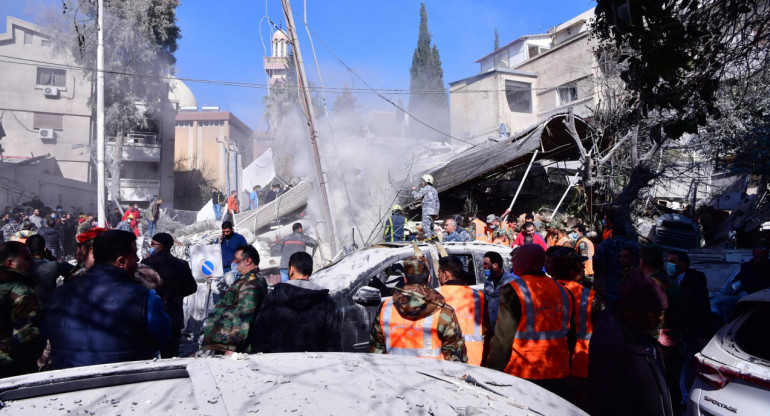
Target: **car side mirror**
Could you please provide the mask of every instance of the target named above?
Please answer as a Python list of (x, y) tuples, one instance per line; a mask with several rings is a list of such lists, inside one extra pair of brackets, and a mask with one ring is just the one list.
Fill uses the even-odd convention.
[(379, 289), (373, 287), (367, 286), (362, 286), (356, 293), (353, 297), (353, 300), (357, 303), (363, 306), (378, 306), (381, 302), (381, 294)]

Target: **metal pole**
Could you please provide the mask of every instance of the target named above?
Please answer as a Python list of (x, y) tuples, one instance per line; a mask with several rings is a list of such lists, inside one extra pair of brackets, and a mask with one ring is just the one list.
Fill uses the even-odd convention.
[[(552, 219), (555, 218), (557, 212), (572, 186), (574, 186), (572, 180), (571, 182), (568, 178), (568, 186), (564, 193), (553, 212), (551, 216)], [(575, 174), (574, 179), (576, 180), (579, 175), (579, 172)]]
[(99, 227), (104, 227), (106, 219), (105, 206), (106, 197), (105, 192), (105, 164), (104, 109), (104, 50), (103, 39), (104, 25), (103, 0), (98, 0), (98, 25), (97, 60), (96, 64), (97, 72), (96, 103), (97, 101), (96, 116), (96, 122), (97, 178), (97, 218)]
[[(508, 209), (510, 211), (515, 203), (520, 192), (527, 177), (531, 167), (534, 162), (536, 157), (539, 152), (538, 148), (534, 153), (521, 181), (516, 192)], [(500, 221), (502, 222), (506, 220), (508, 215), (507, 215)]]
[(322, 207), (325, 219), (328, 236), (328, 241), (332, 255), (336, 254), (336, 246), (328, 196), (325, 182), (321, 165), (320, 155), (317, 142), (318, 134), (315, 124), (312, 102), (299, 46), (292, 12), (289, 0), (282, 0), (283, 10), (287, 23), (291, 42), (293, 46), (294, 57), (296, 64), (297, 77), (301, 88), (303, 100), (303, 105), (308, 118), (308, 124), (315, 162), (317, 175), (322, 199)]

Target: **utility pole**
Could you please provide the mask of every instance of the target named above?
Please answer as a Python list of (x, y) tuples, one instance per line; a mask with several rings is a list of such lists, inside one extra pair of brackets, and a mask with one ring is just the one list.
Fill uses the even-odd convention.
[(313, 150), (317, 174), (322, 200), (322, 207), (328, 235), (328, 242), (330, 247), (332, 258), (336, 253), (336, 247), (334, 231), (324, 175), (321, 165), (320, 155), (317, 142), (318, 134), (315, 124), (313, 108), (308, 83), (305, 72), (294, 23), (293, 15), (289, 0), (282, 0), (283, 11), (287, 22), (291, 44), (293, 45), (294, 57), (296, 64), (297, 77), (302, 92), (303, 106), (308, 119), (308, 124), (311, 142)]
[(99, 227), (104, 227), (106, 219), (105, 206), (105, 163), (104, 165), (105, 155), (104, 118), (104, 47), (103, 43), (104, 23), (103, 0), (98, 0), (98, 25), (97, 60), (96, 64), (97, 76), (96, 99), (97, 103), (96, 116), (97, 180), (97, 218)]

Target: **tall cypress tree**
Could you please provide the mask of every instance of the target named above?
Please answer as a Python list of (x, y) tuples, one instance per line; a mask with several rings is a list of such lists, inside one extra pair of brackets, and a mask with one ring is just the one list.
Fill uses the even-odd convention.
[(499, 41), (499, 36), (497, 28), (495, 28), (494, 31), (494, 49), (495, 51), (499, 49), (500, 48)]
[(443, 80), (443, 72), (438, 48), (434, 43), (431, 47), (431, 35), (428, 29), (428, 19), (425, 4), (421, 2), (420, 13), (420, 20), (417, 46), (414, 51), (411, 69), (409, 110), (410, 114), (432, 128), (427, 127), (414, 119), (410, 120), (410, 132), (415, 138), (447, 141), (449, 132), (449, 117), (448, 98)]

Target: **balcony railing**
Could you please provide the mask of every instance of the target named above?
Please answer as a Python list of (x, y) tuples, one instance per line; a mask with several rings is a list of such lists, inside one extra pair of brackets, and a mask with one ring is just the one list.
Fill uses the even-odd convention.
[[(128, 133), (125, 138), (124, 145), (129, 146), (151, 146), (160, 147), (160, 142), (158, 139), (157, 134), (153, 133)], [(106, 138), (107, 144), (110, 145), (114, 145), (117, 139), (114, 135)]]
[[(122, 154), (122, 160), (127, 161), (140, 161), (159, 162), (161, 155), (161, 145), (155, 133), (129, 133), (125, 139)], [(107, 155), (107, 159), (111, 160), (115, 152), (116, 140), (116, 136), (106, 138)]]

